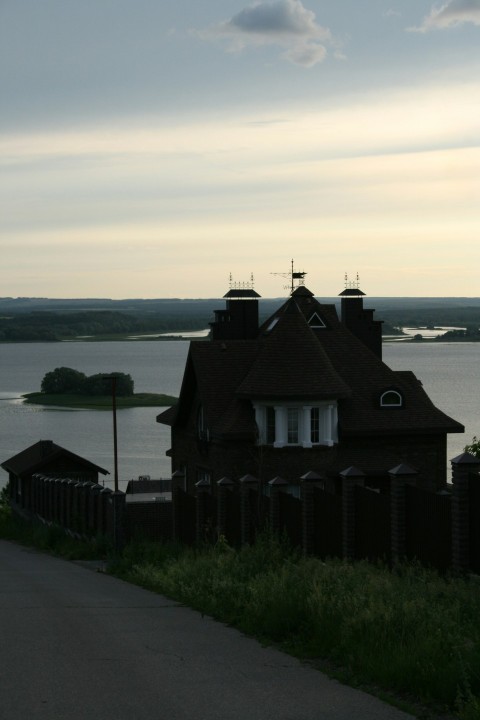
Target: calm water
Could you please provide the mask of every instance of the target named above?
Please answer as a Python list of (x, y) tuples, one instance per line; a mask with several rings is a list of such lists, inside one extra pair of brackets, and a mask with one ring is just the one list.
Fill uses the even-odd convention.
[[(116, 371), (131, 373), (137, 391), (161, 392), (174, 395), (179, 394), (188, 347), (187, 341), (160, 342), (137, 341), (131, 342), (27, 344), (23, 343), (0, 345), (0, 463), (41, 439), (49, 439), (113, 472), (112, 416), (108, 411), (44, 409), (39, 406), (24, 405), (19, 398), (21, 394), (38, 390), (45, 373), (59, 366), (73, 367), (87, 374)], [(393, 343), (384, 345), (384, 360), (393, 369), (414, 371), (435, 404), (441, 409), (465, 425), (465, 435), (452, 435), (449, 440), (448, 458), (458, 455), (474, 434), (480, 434), (480, 384), (478, 378), (480, 363), (480, 343), (460, 344), (437, 343), (433, 344), (413, 344)], [(117, 411), (120, 488), (131, 478), (145, 473), (154, 477), (169, 477), (171, 461), (164, 454), (170, 446), (169, 429), (155, 422), (159, 410), (154, 408), (138, 408)], [(0, 469), (0, 486), (4, 485), (8, 476)], [(113, 482), (110, 475), (107, 484)]]
[[(113, 443), (112, 414), (106, 411), (50, 409), (24, 404), (18, 399), (21, 394), (38, 390), (45, 373), (59, 366), (72, 367), (87, 374), (116, 371), (129, 373), (133, 376), (136, 392), (154, 392), (178, 395), (189, 345), (187, 341), (158, 342), (148, 341), (130, 342), (94, 342), (23, 344), (0, 344), (0, 463), (41, 439), (49, 439), (109, 470), (111, 474), (106, 480), (107, 485), (113, 484)], [(118, 409), (117, 418), (120, 488), (124, 488), (130, 478), (146, 474), (152, 477), (170, 477), (170, 459), (164, 455), (170, 444), (169, 428), (157, 423), (155, 417), (162, 410), (154, 408)], [(0, 486), (4, 485), (8, 475), (0, 469)]]

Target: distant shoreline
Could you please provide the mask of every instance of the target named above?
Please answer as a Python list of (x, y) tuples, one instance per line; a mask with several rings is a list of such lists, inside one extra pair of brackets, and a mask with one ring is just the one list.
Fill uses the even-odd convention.
[[(51, 407), (78, 409), (99, 410), (112, 410), (112, 398), (110, 395), (104, 396), (91, 396), (67, 394), (48, 394), (40, 392), (35, 392), (21, 395), (24, 403), (29, 404), (41, 405)], [(116, 396), (116, 407), (119, 409), (142, 407), (171, 407), (177, 403), (178, 398), (169, 395), (152, 393), (137, 393), (131, 396)]]

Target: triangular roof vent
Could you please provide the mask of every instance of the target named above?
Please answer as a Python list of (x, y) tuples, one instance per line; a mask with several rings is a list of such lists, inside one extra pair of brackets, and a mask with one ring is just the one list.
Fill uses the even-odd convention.
[(312, 328), (326, 328), (326, 324), (325, 323), (318, 314), (317, 312), (314, 312), (312, 316), (310, 317), (308, 321), (308, 325)]

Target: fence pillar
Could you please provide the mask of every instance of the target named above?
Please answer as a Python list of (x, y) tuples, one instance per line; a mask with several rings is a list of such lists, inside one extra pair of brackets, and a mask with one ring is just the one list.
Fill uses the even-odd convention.
[(33, 514), (37, 514), (38, 491), (38, 474), (33, 474), (31, 478), (32, 496), (32, 507), (31, 507)]
[(208, 480), (200, 480), (195, 484), (196, 490), (196, 541), (199, 545), (207, 539), (207, 509), (206, 507), (207, 499), (211, 492), (210, 483)]
[(101, 534), (113, 536), (113, 526), (111, 520), (112, 513), (110, 513), (112, 489), (104, 486), (100, 493), (99, 513), (100, 513), (99, 525)]
[(62, 527), (66, 528), (66, 489), (68, 480), (65, 478), (61, 478), (59, 484), (59, 497), (58, 516), (59, 523)]
[(122, 550), (125, 544), (125, 515), (126, 495), (121, 491), (113, 491), (110, 497), (113, 505), (112, 516), (113, 534), (112, 532), (113, 539), (114, 551), (118, 553)]
[(355, 485), (364, 485), (365, 474), (360, 470), (352, 465), (350, 467), (339, 473), (342, 480), (342, 551), (345, 559), (352, 560), (355, 558)]
[(226, 537), (227, 535), (227, 494), (232, 491), (232, 489), (235, 484), (232, 480), (226, 477), (222, 477), (217, 483), (217, 527), (218, 535)]
[(314, 492), (317, 485), (324, 484), (325, 480), (324, 476), (314, 472), (310, 471), (300, 477), (301, 484), (300, 486), (302, 509), (302, 546), (304, 554), (313, 554), (315, 547), (315, 499)]
[(388, 471), (390, 478), (390, 490), (391, 536), (391, 549), (392, 563), (397, 564), (405, 558), (406, 554), (406, 491), (405, 487), (408, 479), (413, 479), (418, 473), (416, 470), (405, 464), (401, 464)]
[(65, 519), (65, 523), (66, 527), (70, 530), (74, 530), (74, 489), (76, 485), (77, 481), (68, 477), (66, 485), (66, 496)]
[(172, 510), (172, 539), (175, 541), (180, 539), (180, 534), (181, 520), (179, 516), (180, 508), (179, 509), (178, 496), (180, 491), (185, 491), (185, 473), (177, 469), (171, 476), (171, 488)]
[(463, 574), (468, 571), (470, 563), (469, 490), (469, 474), (480, 471), (480, 460), (470, 453), (465, 452), (451, 460), (452, 470), (453, 495), (452, 500), (452, 569), (455, 574)]
[(285, 479), (279, 476), (277, 476), (270, 481), (268, 483), (270, 489), (269, 518), (270, 527), (273, 532), (280, 532), (280, 503), (279, 494), (284, 490), (288, 483)]
[(240, 497), (241, 529), (241, 545), (249, 544), (253, 538), (253, 527), (250, 504), (250, 489), (258, 487), (259, 482), (257, 478), (248, 474), (240, 478)]

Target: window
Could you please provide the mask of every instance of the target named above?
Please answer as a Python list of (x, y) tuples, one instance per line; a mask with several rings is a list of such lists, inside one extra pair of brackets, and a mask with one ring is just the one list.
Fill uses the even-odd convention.
[(258, 445), (270, 445), (277, 448), (296, 445), (309, 448), (315, 445), (333, 446), (338, 440), (338, 417), (336, 400), (320, 402), (315, 405), (293, 405), (285, 403), (272, 405), (254, 404), (256, 422), (258, 430)]
[(310, 411), (310, 439), (312, 444), (316, 444), (320, 442), (320, 409), (317, 407), (312, 407)]
[(209, 433), (206, 422), (205, 414), (204, 410), (203, 405), (200, 405), (198, 409), (197, 416), (197, 430), (198, 438), (202, 440), (209, 440)]
[(326, 326), (324, 322), (319, 316), (316, 312), (309, 318), (308, 323), (310, 327), (318, 329), (319, 328), (326, 328)]
[(381, 395), (380, 402), (381, 407), (401, 407), (403, 404), (403, 400), (401, 395), (398, 391), (390, 390), (385, 392)]
[(299, 438), (299, 417), (298, 408), (288, 407), (287, 410), (287, 444), (298, 444)]
[(266, 406), (266, 440), (267, 444), (273, 444), (275, 441), (275, 408), (271, 406)]

